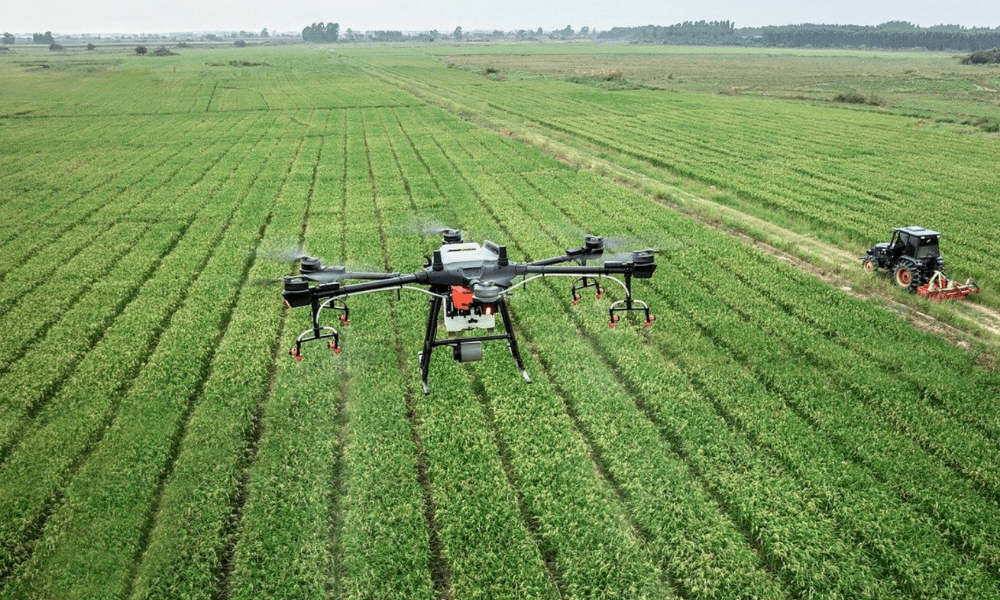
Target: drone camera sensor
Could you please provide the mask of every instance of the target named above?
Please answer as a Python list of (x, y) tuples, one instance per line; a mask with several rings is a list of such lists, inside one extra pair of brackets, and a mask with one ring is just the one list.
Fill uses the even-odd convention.
[(462, 342), (453, 346), (453, 357), (456, 361), (463, 362), (469, 362), (480, 361), (482, 358), (482, 344), (479, 340), (474, 342)]

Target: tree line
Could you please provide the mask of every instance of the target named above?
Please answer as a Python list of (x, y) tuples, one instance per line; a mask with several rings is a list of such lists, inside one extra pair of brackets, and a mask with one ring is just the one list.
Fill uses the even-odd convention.
[(302, 36), (304, 41), (314, 43), (332, 43), (338, 41), (339, 37), (339, 23), (328, 23), (318, 22), (306, 27), (302, 30)]
[[(540, 27), (536, 30), (464, 32), (460, 26), (451, 32), (434, 31), (408, 34), (396, 30), (355, 32), (350, 29), (341, 37), (339, 23), (314, 23), (302, 29), (302, 40), (311, 43), (331, 43), (339, 41), (369, 41), (388, 42), (453, 40), (595, 38), (600, 40), (674, 44), (756, 46), (762, 47), (871, 48), (902, 49), (921, 48), (938, 51), (948, 50), (974, 52), (1000, 47), (1000, 28), (968, 28), (957, 25), (917, 26), (905, 21), (891, 21), (874, 26), (806, 24), (744, 28), (737, 28), (732, 20), (708, 21), (684, 21), (668, 26), (652, 25), (629, 27), (615, 27), (601, 32), (585, 27), (575, 30), (570, 26), (545, 32)], [(52, 45), (56, 43), (51, 32), (32, 34), (32, 43)], [(16, 43), (13, 34), (4, 33), (3, 44)], [(266, 28), (259, 36), (269, 37)]]
[(736, 28), (731, 21), (691, 21), (668, 26), (617, 27), (597, 34), (599, 39), (662, 43), (780, 47), (852, 48), (865, 47), (896, 49), (923, 48), (929, 50), (946, 50), (977, 51), (1000, 46), (1000, 28), (967, 28), (957, 25), (940, 25), (929, 27), (921, 27), (905, 21), (892, 21), (874, 26), (806, 24), (762, 27), (758, 28)]
[(588, 38), (612, 41), (673, 44), (753, 46), (764, 47), (869, 48), (903, 49), (954, 50), (974, 52), (1000, 46), (1000, 28), (968, 28), (958, 25), (918, 26), (905, 21), (890, 21), (875, 26), (806, 24), (744, 28), (737, 28), (734, 22), (728, 20), (710, 21), (684, 21), (668, 26), (655, 25), (613, 28), (599, 32), (588, 27), (575, 30), (570, 26), (545, 32), (541, 29), (506, 32), (502, 30), (465, 32), (459, 26), (451, 33), (434, 31), (409, 34), (397, 30), (357, 32), (347, 29), (345, 35), (340, 36), (338, 23), (315, 23), (303, 29), (302, 35), (305, 42), (326, 43), (339, 41), (368, 41), (389, 42), (453, 40), (528, 39), (557, 39)]

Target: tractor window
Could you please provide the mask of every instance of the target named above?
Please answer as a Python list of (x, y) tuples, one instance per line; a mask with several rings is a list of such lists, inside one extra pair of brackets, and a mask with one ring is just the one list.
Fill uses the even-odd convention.
[(939, 252), (939, 247), (937, 241), (929, 242), (919, 248), (916, 254), (916, 258), (930, 258), (938, 256)]

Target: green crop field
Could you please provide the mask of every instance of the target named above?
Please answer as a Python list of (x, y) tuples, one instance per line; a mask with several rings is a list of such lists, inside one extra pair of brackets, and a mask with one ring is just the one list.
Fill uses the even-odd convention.
[[(777, 53), (555, 45), (188, 48), (171, 57), (136, 56), (127, 48), (49, 50), (14, 46), (0, 60), (0, 598), (262, 598), (1000, 598), (1000, 386), (996, 336), (961, 315), (1000, 308), (995, 275), (1000, 269), (996, 116), (998, 70), (964, 68), (943, 54)], [(482, 362), (459, 364), (440, 349), (430, 369), (431, 395), (422, 395), (416, 357), (428, 302), (422, 294), (367, 294), (350, 299), (351, 325), (340, 328), (343, 353), (308, 344), (299, 363), (287, 351), (309, 322), (308, 309), (283, 309), (279, 286), (263, 285), (297, 268), (270, 258), (299, 244), (328, 261), (376, 270), (416, 271), (441, 241), (414, 224), (435, 221), (464, 229), (468, 240), (505, 242), (516, 262), (559, 254), (589, 232), (659, 249), (657, 275), (632, 286), (658, 317), (650, 329), (633, 319), (609, 329), (606, 312), (620, 291), (571, 305), (568, 279), (534, 281), (510, 301), (532, 385), (524, 384), (502, 343), (485, 344)], [(908, 223), (939, 229), (950, 274), (977, 277), (984, 291), (965, 306), (934, 306), (845, 269), (851, 294), (753, 243), (753, 235), (822, 266), (825, 253), (850, 257)], [(847, 105), (831, 99), (847, 87), (881, 95), (881, 105)], [(898, 311), (928, 312), (963, 329), (914, 327)], [(830, 92), (812, 80), (832, 63)], [(924, 82), (900, 92), (905, 77)]]

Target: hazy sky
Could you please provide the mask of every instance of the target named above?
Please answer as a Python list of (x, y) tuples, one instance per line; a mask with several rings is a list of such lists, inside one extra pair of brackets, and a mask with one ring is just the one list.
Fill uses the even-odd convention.
[(667, 25), (688, 20), (731, 20), (737, 27), (805, 23), (823, 23), (873, 25), (897, 19), (923, 26), (950, 24), (992, 27), (1000, 26), (1000, 9), (995, 1), (979, 0), (964, 2), (890, 0), (704, 0), (699, 2), (671, 0), (506, 0), (495, 2), (471, 2), (467, 0), (352, 0), (344, 2), (313, 0), (0, 0), (0, 30), (19, 34), (49, 31), (56, 33), (154, 33), (187, 31), (242, 30), (298, 31), (314, 22), (338, 22), (345, 29), (429, 30), (452, 31), (458, 25), (467, 31), (475, 29), (561, 29), (570, 24), (576, 30), (583, 26), (604, 30), (614, 26)]

